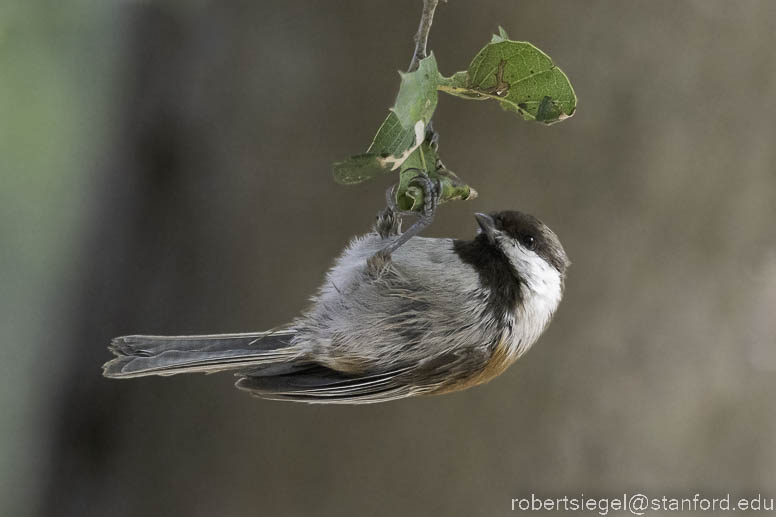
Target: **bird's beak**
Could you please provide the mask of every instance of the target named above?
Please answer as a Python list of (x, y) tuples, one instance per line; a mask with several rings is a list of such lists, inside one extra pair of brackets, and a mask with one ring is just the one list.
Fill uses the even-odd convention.
[(482, 232), (487, 236), (492, 243), (495, 242), (495, 222), (492, 217), (486, 214), (482, 213), (475, 213), (475, 217), (480, 227)]

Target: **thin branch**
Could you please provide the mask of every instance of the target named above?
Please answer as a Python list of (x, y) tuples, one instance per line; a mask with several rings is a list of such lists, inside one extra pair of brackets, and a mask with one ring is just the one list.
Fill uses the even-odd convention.
[(435, 10), (439, 0), (423, 0), (423, 9), (419, 27), (414, 39), (416, 44), (412, 59), (407, 72), (412, 72), (418, 69), (420, 59), (427, 57), (427, 46), (428, 38)]

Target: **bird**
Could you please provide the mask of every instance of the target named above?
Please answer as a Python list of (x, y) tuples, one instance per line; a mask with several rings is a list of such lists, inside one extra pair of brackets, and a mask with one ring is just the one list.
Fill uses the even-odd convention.
[[(383, 213), (370, 233), (354, 238), (335, 261), (307, 309), (286, 326), (266, 332), (188, 336), (131, 335), (114, 338), (109, 347), (115, 357), (103, 365), (103, 376), (115, 379), (200, 372), (232, 372), (237, 376), (236, 387), (264, 399), (333, 404), (363, 404), (385, 402), (413, 396), (444, 394), (483, 384), (498, 376), (532, 347), (551, 321), (563, 296), (566, 274), (570, 262), (556, 234), (540, 220), (521, 211), (504, 211), (474, 214), (478, 227), (472, 239), (413, 237), (398, 247), (392, 246), (400, 239), (395, 216)], [(391, 254), (380, 253), (390, 247)]]

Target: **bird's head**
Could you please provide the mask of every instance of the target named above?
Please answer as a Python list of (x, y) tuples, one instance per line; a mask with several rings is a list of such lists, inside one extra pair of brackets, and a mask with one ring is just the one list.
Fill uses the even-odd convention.
[(533, 216), (516, 211), (502, 211), (489, 214), (477, 213), (475, 216), (480, 227), (477, 239), (501, 250), (508, 259), (516, 274), (530, 284), (543, 281), (548, 276), (556, 276), (562, 283), (570, 262), (557, 236), (550, 228)]

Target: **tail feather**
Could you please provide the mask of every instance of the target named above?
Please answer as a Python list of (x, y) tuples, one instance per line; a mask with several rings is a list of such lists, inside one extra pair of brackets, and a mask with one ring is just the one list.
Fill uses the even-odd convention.
[(137, 335), (120, 337), (113, 339), (109, 348), (117, 357), (103, 365), (103, 376), (111, 378), (125, 378), (155, 375), (173, 375), (181, 373), (201, 372), (206, 373), (257, 367), (292, 361), (301, 355), (289, 344), (294, 334), (291, 329), (282, 331), (235, 334), (189, 336), (149, 336)]

